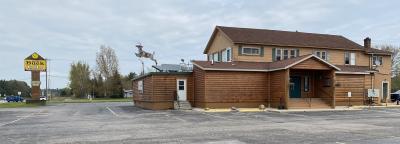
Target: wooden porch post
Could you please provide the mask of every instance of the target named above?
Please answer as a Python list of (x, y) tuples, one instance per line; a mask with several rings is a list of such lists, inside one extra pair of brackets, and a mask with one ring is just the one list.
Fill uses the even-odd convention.
[(332, 93), (331, 91), (332, 95), (332, 105), (331, 103), (332, 108), (335, 108), (336, 106), (336, 89), (335, 91), (336, 83), (336, 77), (335, 70), (331, 70), (332, 84), (332, 89), (331, 87)]
[(285, 79), (284, 77), (285, 91), (284, 95), (285, 97), (285, 106), (287, 110), (289, 106), (288, 107), (289, 101), (289, 93), (290, 87), (289, 89), (290, 85), (290, 69), (286, 69), (288, 70), (285, 70)]

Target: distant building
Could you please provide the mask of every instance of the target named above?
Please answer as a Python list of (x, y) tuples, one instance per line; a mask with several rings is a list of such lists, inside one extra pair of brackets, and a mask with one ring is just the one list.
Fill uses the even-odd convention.
[(124, 97), (126, 98), (133, 97), (133, 91), (131, 90), (124, 90)]

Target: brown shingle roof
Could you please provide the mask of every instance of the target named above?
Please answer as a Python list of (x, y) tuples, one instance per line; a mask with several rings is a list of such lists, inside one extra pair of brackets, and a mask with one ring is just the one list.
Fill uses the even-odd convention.
[[(317, 58), (317, 57), (311, 54), (307, 54), (309, 55), (305, 55), (289, 59), (279, 61), (271, 62), (246, 62), (242, 61), (228, 62), (214, 62), (212, 65), (211, 61), (192, 61), (193, 64), (200, 67), (201, 68), (207, 70), (215, 70), (236, 71), (272, 71), (276, 70), (285, 69), (297, 63), (305, 60), (311, 58)], [(335, 66), (328, 63), (328, 62), (324, 61), (325, 64), (331, 65), (335, 69), (339, 70), (339, 68)]]
[(192, 63), (201, 67), (201, 68), (208, 69), (214, 69), (233, 70), (233, 69), (240, 70), (250, 70), (267, 71), (268, 69), (268, 64), (270, 63), (264, 62), (246, 62), (242, 61), (228, 62), (215, 62), (212, 64), (211, 65), (211, 61), (192, 61)]
[(367, 73), (371, 71), (374, 71), (368, 67), (370, 66), (362, 66), (346, 65), (335, 65), (341, 69), (340, 73), (341, 72), (358, 72)]
[(372, 48), (366, 48), (344, 37), (339, 35), (322, 34), (299, 32), (295, 32), (274, 30), (262, 29), (246, 28), (230, 27), (220, 26), (216, 26), (216, 27), (203, 53), (206, 54), (210, 46), (217, 31), (223, 32), (233, 43), (238, 44), (255, 44), (260, 45), (283, 46), (311, 47), (320, 48), (337, 49), (360, 50), (370, 54), (372, 53), (377, 54), (389, 55), (392, 53), (385, 51), (381, 50)]
[[(311, 33), (297, 32), (283, 31), (263, 29), (244, 28), (217, 26), (216, 29), (222, 31), (233, 43), (269, 45), (288, 46), (311, 47), (323, 48), (344, 49), (359, 50), (363, 50), (363, 46), (360, 45), (342, 36), (338, 35), (321, 34)], [(205, 48), (205, 54), (208, 49), (209, 45)]]
[(393, 54), (389, 51), (382, 50), (373, 48), (367, 48), (364, 50), (368, 53), (379, 54), (388, 55), (390, 55)]

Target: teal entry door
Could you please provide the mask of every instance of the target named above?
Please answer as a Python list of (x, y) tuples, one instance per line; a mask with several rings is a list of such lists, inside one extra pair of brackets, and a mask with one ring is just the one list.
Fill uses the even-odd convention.
[(298, 76), (291, 76), (290, 79), (290, 98), (301, 98), (301, 78)]

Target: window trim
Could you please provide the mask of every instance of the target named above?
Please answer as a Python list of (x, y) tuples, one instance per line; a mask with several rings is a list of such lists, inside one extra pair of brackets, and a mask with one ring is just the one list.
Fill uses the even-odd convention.
[[(213, 59), (212, 60), (216, 62), (220, 61), (219, 60), (219, 56), (218, 52), (216, 52), (212, 54), (213, 56), (212, 57)], [(215, 60), (215, 58), (216, 58), (216, 59)]]
[[(245, 55), (257, 56), (261, 55), (261, 48), (257, 47), (242, 47), (241, 51), (242, 49), (242, 54)], [(243, 52), (246, 50), (244, 49), (251, 49), (251, 52), (252, 53), (247, 53)], [(252, 52), (253, 49), (257, 49), (258, 50), (258, 54), (253, 54), (253, 50)]]
[[(352, 52), (350, 54), (350, 65), (356, 65), (356, 53)], [(354, 56), (354, 57), (353, 58), (353, 56)]]
[(141, 81), (138, 81), (137, 85), (138, 83), (138, 92), (139, 94), (143, 94), (144, 92), (144, 84), (143, 80), (139, 80)]
[[(344, 55), (344, 64), (346, 65), (350, 65), (350, 61), (351, 57), (350, 59), (351, 55), (350, 57), (350, 52), (345, 52)], [(347, 62), (348, 60), (348, 64)]]
[[(373, 56), (372, 59), (372, 65), (375, 66), (379, 66), (383, 65), (383, 57), (381, 56)], [(376, 65), (374, 58), (376, 58), (380, 61), (380, 65)]]
[[(356, 65), (356, 53), (354, 52), (350, 52), (348, 51), (344, 53), (344, 61), (345, 65)], [(346, 59), (348, 58), (348, 63), (346, 63)], [(353, 56), (355, 57), (352, 57)]]
[[(229, 48), (227, 48), (225, 51), (226, 51), (226, 54), (227, 54), (227, 62), (231, 62), (232, 61), (232, 48), (229, 47)], [(228, 51), (230, 52), (228, 53)], [(229, 54), (229, 55), (228, 55)]]
[(309, 92), (310, 90), (310, 77), (308, 76), (304, 76), (304, 92)]
[[(284, 50), (285, 51), (289, 52), (287, 54), (287, 58), (285, 59), (288, 59), (298, 57), (296, 56), (300, 54), (297, 53), (301, 53), (298, 50), (298, 48), (275, 48), (275, 56), (274, 60), (276, 61), (285, 60)], [(292, 50), (294, 53), (294, 57), (290, 57), (292, 56), (291, 54)]]
[[(326, 50), (316, 50), (318, 51), (314, 51), (314, 55), (326, 61), (328, 60), (328, 54)], [(324, 57), (326, 58), (323, 58)]]

